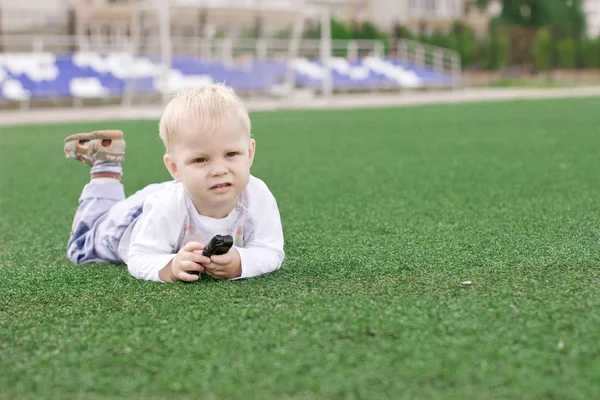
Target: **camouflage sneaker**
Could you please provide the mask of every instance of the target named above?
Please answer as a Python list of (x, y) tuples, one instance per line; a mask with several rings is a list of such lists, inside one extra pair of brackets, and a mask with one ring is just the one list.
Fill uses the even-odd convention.
[(121, 162), (124, 160), (125, 148), (125, 141), (123, 138), (123, 132), (119, 130), (100, 130), (87, 133), (81, 133), (68, 136), (65, 140), (64, 152), (67, 158), (75, 159), (92, 166), (96, 160), (106, 161)]

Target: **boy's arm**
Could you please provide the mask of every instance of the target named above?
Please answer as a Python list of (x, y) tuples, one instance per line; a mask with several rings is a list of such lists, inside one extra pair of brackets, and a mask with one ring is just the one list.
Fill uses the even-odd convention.
[(139, 279), (149, 280), (162, 282), (159, 276), (159, 272), (164, 266), (168, 265), (175, 256), (173, 249), (169, 244), (167, 233), (169, 228), (159, 220), (157, 221), (149, 218), (141, 222), (142, 224), (138, 233), (132, 241), (127, 262), (127, 266), (131, 275)]
[(153, 201), (147, 201), (143, 214), (140, 218), (136, 232), (132, 237), (128, 255), (126, 262), (131, 275), (139, 279), (163, 282), (159, 276), (159, 271), (171, 262), (175, 255), (174, 244), (178, 237), (178, 232), (174, 231), (174, 226), (182, 226), (183, 217), (164, 202), (155, 205)]
[(285, 257), (284, 248), (284, 239), (280, 216), (277, 204), (275, 199), (272, 195), (260, 204), (263, 206), (253, 215), (255, 225), (253, 239), (243, 247), (235, 247), (240, 256), (242, 273), (237, 279), (247, 278), (257, 276), (279, 269)]

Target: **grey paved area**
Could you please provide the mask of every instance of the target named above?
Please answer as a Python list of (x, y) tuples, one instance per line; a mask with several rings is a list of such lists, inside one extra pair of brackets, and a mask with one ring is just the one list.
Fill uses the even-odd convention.
[[(382, 93), (336, 96), (332, 99), (310, 98), (300, 98), (277, 100), (268, 100), (250, 99), (245, 102), (251, 111), (266, 111), (292, 109), (331, 109), (406, 106), (424, 104), (493, 101), (505, 101), (531, 99), (554, 98), (600, 97), (600, 86), (590, 86), (586, 87), (541, 89), (487, 88), (437, 92), (409, 92), (397, 94), (380, 94)], [(161, 106), (123, 108), (112, 106), (108, 107), (72, 108), (53, 108), (10, 111), (6, 110), (0, 111), (0, 126), (61, 122), (94, 121), (130, 119), (159, 119), (162, 110)]]

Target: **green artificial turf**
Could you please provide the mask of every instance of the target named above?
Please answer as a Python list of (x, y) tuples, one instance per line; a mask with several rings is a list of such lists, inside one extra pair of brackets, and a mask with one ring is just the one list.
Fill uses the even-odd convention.
[(286, 261), (279, 271), (262, 277), (236, 282), (208, 280), (193, 284), (163, 284), (134, 280), (122, 264), (71, 265), (66, 257), (65, 248), (79, 194), (90, 173), (84, 165), (62, 158), (63, 138), (69, 133), (102, 128), (122, 128), (128, 143), (123, 182), (128, 193), (169, 177), (162, 164), (156, 121), (110, 122), (0, 128), (0, 398), (93, 399), (97, 398), (356, 399), (408, 398), (481, 399), (595, 398), (600, 392), (600, 99), (558, 100), (428, 106), (390, 109), (256, 113), (251, 116), (258, 150), (252, 173), (266, 181), (278, 200), (286, 238)]

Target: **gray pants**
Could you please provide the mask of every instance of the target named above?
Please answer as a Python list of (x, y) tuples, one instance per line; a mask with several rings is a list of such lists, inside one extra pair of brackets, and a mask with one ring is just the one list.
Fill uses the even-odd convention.
[(123, 262), (118, 253), (118, 247), (123, 234), (129, 226), (135, 222), (141, 213), (143, 205), (147, 195), (160, 189), (163, 184), (152, 184), (126, 198), (122, 183), (115, 181), (90, 182), (85, 186), (79, 199), (79, 205), (74, 219), (71, 233), (67, 246), (67, 253), (70, 260), (76, 264), (96, 262), (110, 262), (119, 263)]

